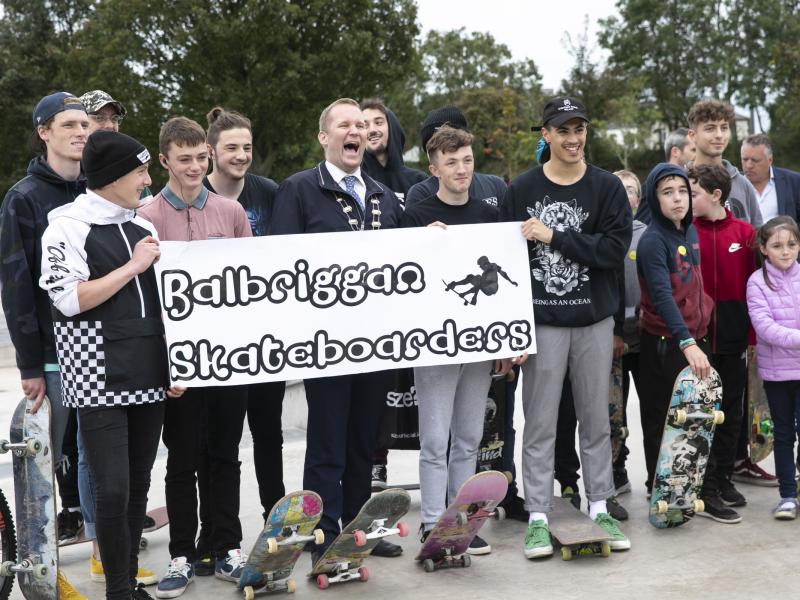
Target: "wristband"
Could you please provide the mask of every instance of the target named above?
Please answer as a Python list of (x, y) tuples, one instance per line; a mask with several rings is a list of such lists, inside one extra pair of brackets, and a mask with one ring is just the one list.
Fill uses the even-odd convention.
[(680, 341), (679, 346), (680, 350), (684, 350), (688, 347), (694, 345), (696, 345), (696, 342), (694, 338), (687, 338), (687, 339)]

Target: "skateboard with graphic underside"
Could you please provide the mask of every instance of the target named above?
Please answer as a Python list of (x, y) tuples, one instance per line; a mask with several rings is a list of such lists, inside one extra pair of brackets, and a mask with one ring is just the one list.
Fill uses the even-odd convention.
[(612, 362), (609, 402), (609, 414), (611, 435), (612, 453), (612, 462), (616, 462), (624, 445), (624, 441), (628, 436), (628, 429), (625, 424), (624, 396), (623, 395), (623, 371), (622, 358), (615, 358)]
[(773, 451), (774, 439), (773, 423), (762, 381), (758, 374), (755, 353), (752, 353), (748, 362), (748, 382), (747, 386), (748, 418), (746, 422), (750, 427), (750, 460), (755, 463), (763, 461)]

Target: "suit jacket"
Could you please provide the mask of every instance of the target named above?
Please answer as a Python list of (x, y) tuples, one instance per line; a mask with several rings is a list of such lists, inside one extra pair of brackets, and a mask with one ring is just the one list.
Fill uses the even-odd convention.
[(800, 173), (786, 169), (773, 166), (779, 214), (789, 216), (797, 220), (800, 215)]

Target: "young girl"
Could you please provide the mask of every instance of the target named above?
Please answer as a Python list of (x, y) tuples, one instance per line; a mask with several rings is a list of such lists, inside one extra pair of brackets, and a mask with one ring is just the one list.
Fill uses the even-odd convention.
[(794, 220), (784, 215), (769, 220), (758, 232), (759, 248), (765, 259), (762, 269), (752, 274), (748, 281), (747, 296), (749, 315), (757, 336), (756, 350), (759, 374), (763, 381), (774, 425), (774, 453), (781, 500), (773, 512), (775, 519), (795, 519), (797, 514), (794, 450), (795, 428), (795, 407), (800, 401), (800, 292), (800, 266), (797, 262), (800, 245), (800, 231)]

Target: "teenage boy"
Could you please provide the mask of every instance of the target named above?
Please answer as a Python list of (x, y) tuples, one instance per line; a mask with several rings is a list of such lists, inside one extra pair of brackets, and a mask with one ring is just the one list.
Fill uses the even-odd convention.
[[(321, 494), (324, 512), (318, 526), (327, 534), (323, 545), (313, 546), (311, 559), (314, 564), (340, 531), (340, 523), (349, 524), (370, 496), (372, 463), (384, 399), (392, 384), (392, 376), (390, 370), (341, 376), (306, 379), (304, 383), (308, 405), (307, 445), (305, 458), (303, 487)], [(341, 97), (321, 112), (317, 138), (324, 151), (324, 160), (314, 167), (290, 176), (279, 186), (270, 234), (289, 234), (351, 231), (356, 233), (395, 227), (399, 224), (402, 208), (393, 192), (364, 173), (361, 168), (367, 135), (364, 117), (357, 101)], [(398, 556), (403, 551), (401, 547), (382, 538), (372, 553), (381, 556)]]
[[(43, 234), (40, 284), (52, 298), (56, 340), (65, 404), (77, 408), (88, 462), (96, 483), (96, 528), (105, 575), (107, 600), (151, 599), (136, 581), (139, 547), (153, 462), (157, 452), (168, 382), (168, 363), (154, 263), (161, 255), (153, 226), (135, 214), (141, 192), (150, 182), (148, 171), (150, 154), (137, 140), (116, 132), (104, 131), (91, 135), (82, 153), (88, 191), (69, 204), (49, 212), (50, 225)], [(169, 396), (179, 397), (183, 390), (170, 387)]]
[[(238, 113), (215, 106), (207, 115), (208, 123), (207, 140), (213, 171), (204, 179), (204, 184), (210, 191), (238, 201), (245, 210), (254, 236), (266, 235), (271, 221), (277, 186), (273, 180), (249, 172), (253, 156), (252, 129), (250, 119)], [(285, 493), (283, 480), (282, 447), (283, 442), (281, 421), (285, 382), (267, 382), (248, 385), (247, 419), (253, 442), (253, 458), (260, 499), (265, 520), (274, 505)], [(211, 527), (205, 483), (200, 483), (200, 503), (201, 539), (206, 538)], [(202, 478), (207, 479), (208, 473), (204, 468)]]
[[(510, 369), (511, 361), (485, 361), (452, 365), (414, 368), (416, 394), (419, 406), (420, 448), (419, 467), (421, 498), (421, 542), (425, 540), (447, 506), (447, 498), (455, 498), (461, 485), (475, 472), (476, 458), (482, 435), (488, 392), (491, 384), (492, 368), (501, 376)], [(465, 131), (443, 126), (431, 137), (427, 147), (431, 174), (439, 180), (438, 193), (408, 208), (401, 219), (401, 226), (409, 227), (461, 225), (498, 222), (498, 212), (496, 208), (468, 196), (474, 167), (472, 147), (473, 136)], [(466, 551), (471, 554), (488, 554), (492, 547), (477, 535)]]
[(715, 301), (709, 328), (710, 361), (721, 377), (723, 392), (721, 406), (726, 420), (716, 428), (702, 490), (706, 510), (699, 514), (724, 523), (738, 523), (742, 519), (732, 507), (744, 506), (747, 502), (731, 481), (739, 434), (743, 416), (743, 398), (747, 382), (747, 368), (746, 353), (750, 328), (746, 297), (747, 280), (756, 267), (752, 249), (755, 239), (755, 230), (749, 223), (733, 217), (725, 202), (730, 191), (730, 176), (722, 165), (696, 165), (687, 171), (691, 187), (694, 225), (698, 235), (702, 260), (701, 271), (705, 292)]
[[(246, 558), (240, 551), (242, 533), (239, 518), (240, 484), (240, 465), (238, 453), (247, 403), (247, 386), (220, 386), (189, 389), (181, 400), (169, 400), (165, 411), (163, 439), (168, 451), (165, 491), (169, 521), (171, 562), (157, 589), (157, 598), (179, 597), (192, 581), (195, 573), (194, 563), (202, 555), (213, 552), (215, 563), (203, 563), (197, 574), (210, 575), (212, 571), (220, 579), (237, 582)], [(141, 216), (153, 223), (161, 240), (189, 241), (253, 236), (243, 208), (237, 202), (211, 192), (202, 185), (208, 166), (208, 149), (205, 132), (199, 124), (185, 117), (174, 117), (162, 126), (159, 136), (159, 160), (169, 174), (167, 185), (147, 204), (138, 211)], [(207, 462), (209, 471), (208, 494), (212, 528), (207, 538), (195, 543), (198, 527), (198, 507), (197, 474)]]
[(708, 344), (705, 338), (713, 307), (713, 300), (705, 293), (700, 272), (700, 249), (696, 231), (692, 224), (692, 200), (689, 182), (684, 169), (662, 162), (651, 171), (644, 185), (644, 199), (650, 206), (651, 221), (639, 242), (636, 261), (642, 292), (640, 310), (641, 348), (639, 360), (640, 380), (640, 405), (647, 476), (646, 487), (650, 496), (662, 434), (673, 386), (677, 375), (688, 364), (697, 377), (703, 379), (709, 375), (710, 365), (707, 355)]
[[(48, 225), (47, 216), (49, 211), (69, 203), (85, 191), (86, 180), (81, 170), (81, 159), (89, 125), (85, 108), (76, 97), (67, 92), (58, 92), (40, 99), (33, 111), (32, 145), (37, 155), (28, 165), (27, 176), (18, 182), (7, 192), (0, 211), (0, 283), (3, 309), (9, 333), (16, 352), (16, 360), (24, 396), (32, 401), (31, 410), (36, 412), (46, 394), (51, 402), (51, 432), (56, 469), (61, 470), (63, 440), (69, 418), (69, 409), (63, 405), (50, 302), (47, 294), (38, 284), (41, 273), (40, 259), (42, 255), (41, 237)], [(58, 519), (59, 537), (75, 537), (83, 523), (77, 499), (73, 493), (62, 505), (63, 510)], [(59, 591), (62, 598), (80, 598), (59, 570)]]
[(523, 221), (522, 232), (528, 241), (538, 353), (523, 365), (523, 407), (526, 415), (523, 439), (523, 475), (526, 508), (530, 513), (523, 551), (529, 559), (553, 554), (547, 514), (552, 510), (555, 435), (562, 385), (568, 368), (579, 424), (580, 449), (591, 518), (611, 534), (611, 549), (629, 549), (630, 543), (607, 510), (606, 500), (614, 494), (608, 409), (608, 385), (598, 394), (597, 381), (608, 381), (611, 368), (614, 314), (620, 305), (619, 272), (631, 239), (631, 213), (621, 182), (611, 174), (583, 162), (588, 120), (584, 104), (574, 97), (556, 97), (545, 104), (540, 131), (551, 153), (548, 162), (522, 174), (510, 184), (501, 208), (502, 221)]

